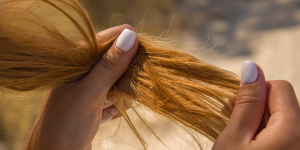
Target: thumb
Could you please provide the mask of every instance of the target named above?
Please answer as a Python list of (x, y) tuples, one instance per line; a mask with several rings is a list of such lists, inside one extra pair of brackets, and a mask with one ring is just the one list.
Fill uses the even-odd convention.
[[(133, 31), (129, 29), (123, 29), (121, 33), (117, 39), (114, 43), (106, 52), (95, 66), (87, 76), (87, 77), (84, 79), (89, 80), (84, 82), (87, 82), (89, 86), (94, 86), (96, 87), (91, 87), (88, 89), (94, 89), (97, 91), (102, 88), (102, 92), (107, 92), (118, 79), (124, 73), (128, 67), (137, 50), (139, 44), (138, 39), (134, 31)], [(115, 34), (115, 32), (119, 31), (119, 29), (125, 26), (119, 26), (112, 29), (111, 30), (111, 34)]]
[(245, 140), (248, 142), (252, 140), (259, 126), (263, 116), (266, 107), (267, 89), (267, 85), (264, 76), (263, 72), (260, 67), (251, 61), (245, 61), (242, 67), (241, 76), (241, 86), (237, 98), (234, 109), (231, 116), (230, 120), (226, 129), (227, 130), (236, 136), (240, 136), (236, 139)]

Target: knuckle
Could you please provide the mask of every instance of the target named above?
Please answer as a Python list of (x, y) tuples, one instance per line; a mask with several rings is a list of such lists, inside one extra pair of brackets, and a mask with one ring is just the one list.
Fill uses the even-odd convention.
[(235, 104), (236, 106), (239, 105), (244, 105), (255, 104), (259, 102), (260, 100), (260, 96), (258, 95), (239, 95)]
[(275, 80), (277, 81), (272, 81), (275, 86), (283, 87), (288, 88), (292, 88), (293, 87), (291, 83), (285, 80)]
[(281, 80), (277, 82), (279, 82), (279, 85), (283, 86), (283, 87), (291, 89), (292, 88), (293, 88), (292, 84), (289, 82), (285, 80)]
[(275, 81), (271, 81), (272, 87), (273, 87), (275, 91), (279, 91), (284, 90), (292, 91), (294, 90), (292, 84), (289, 82), (285, 80), (273, 80)]
[[(113, 71), (113, 69), (112, 68), (115, 67), (110, 61), (105, 59), (101, 59), (100, 62), (101, 66), (104, 66), (102, 67), (108, 70)], [(114, 67), (112, 67), (112, 66), (113, 66)]]
[(222, 149), (223, 150), (232, 150), (241, 149), (240, 146), (241, 148), (241, 143), (242, 143), (238, 137), (235, 135), (237, 135), (236, 133), (229, 130), (225, 131), (227, 129), (225, 128), (226, 129), (222, 132), (220, 134), (216, 140), (216, 142), (215, 142), (213, 150), (215, 149), (216, 150)]
[(104, 103), (104, 108), (107, 108), (113, 105), (113, 102), (112, 101), (108, 99), (109, 100), (105, 100)]
[(118, 115), (118, 109), (116, 107), (112, 106), (111, 107), (104, 109), (102, 115), (102, 119), (107, 119), (112, 117), (116, 115), (117, 113)]
[(100, 59), (99, 63), (105, 68), (111, 71), (113, 71), (117, 69), (121, 64), (118, 63), (118, 61), (115, 61), (114, 58), (109, 55), (105, 55)]
[(104, 109), (102, 115), (102, 119), (107, 119), (111, 117), (112, 115), (111, 111), (112, 112), (111, 106), (110, 108)]

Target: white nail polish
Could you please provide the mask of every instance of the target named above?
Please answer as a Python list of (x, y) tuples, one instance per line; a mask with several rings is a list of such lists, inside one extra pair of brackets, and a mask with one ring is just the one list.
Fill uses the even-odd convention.
[(124, 29), (118, 38), (117, 43), (116, 41), (116, 46), (121, 50), (125, 52), (129, 51), (131, 49), (135, 42), (136, 36), (134, 32), (128, 29)]
[(113, 117), (110, 118), (106, 120), (102, 120), (100, 124), (103, 124), (111, 120)]
[(243, 64), (241, 72), (241, 80), (242, 84), (248, 84), (252, 83), (256, 81), (258, 76), (258, 72), (257, 67), (255, 63), (251, 61), (245, 61)]

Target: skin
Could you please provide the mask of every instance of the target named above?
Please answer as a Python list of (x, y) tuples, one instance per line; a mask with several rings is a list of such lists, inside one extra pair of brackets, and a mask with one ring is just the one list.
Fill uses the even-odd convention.
[[(300, 113), (299, 104), (294, 91), (293, 87), (289, 82), (281, 80), (271, 81), (266, 81), (262, 70), (257, 64), (258, 70), (258, 78), (256, 82), (249, 84), (241, 85), (232, 115), (228, 124), (216, 140), (212, 150), (281, 150), (285, 149), (292, 150), (300, 150), (300, 132), (299, 128), (300, 124)], [(262, 119), (266, 106), (270, 114), (270, 117), (266, 127), (262, 131), (257, 134), (256, 133)]]
[[(45, 102), (30, 136), (28, 140), (33, 137), (37, 136), (37, 139), (42, 139), (42, 150), (70, 150), (91, 150), (91, 143), (95, 136), (100, 126), (101, 122), (111, 117), (115, 118), (119, 116), (118, 112), (111, 102), (104, 103), (106, 97), (110, 97), (112, 93), (108, 93), (109, 90), (119, 77), (124, 73), (137, 50), (139, 42), (137, 37), (135, 43), (130, 51), (126, 52), (121, 51), (116, 47), (115, 43), (111, 46), (103, 57), (87, 76), (80, 80), (52, 90), (49, 94)], [(212, 150), (264, 150), (299, 149), (300, 145), (300, 130), (298, 130), (300, 123), (300, 111), (298, 102), (292, 86), (286, 81), (266, 81), (260, 67), (258, 65), (258, 77), (257, 81), (251, 84), (241, 85), (240, 89), (232, 115), (228, 124), (224, 130), (216, 140)], [(114, 36), (118, 35), (126, 28), (132, 30), (134, 29), (129, 25), (123, 25), (111, 28), (98, 33), (98, 42), (102, 43)], [(259, 134), (255, 134), (258, 128), (266, 107), (266, 103), (270, 114), (270, 118), (266, 128), (262, 130)], [(43, 132), (39, 136), (35, 134), (37, 130), (47, 129), (52, 128)], [(42, 124), (40, 122), (42, 117)]]
[[(117, 80), (126, 70), (137, 50), (139, 44), (137, 36), (135, 42), (135, 43), (129, 52), (122, 52), (116, 45), (116, 41), (107, 51), (102, 58), (94, 67), (87, 76), (80, 80), (52, 90), (43, 105), (44, 105), (40, 113), (35, 125), (27, 142), (27, 144), (32, 137), (39, 137), (37, 138), (42, 144), (42, 150), (68, 150), (70, 149), (75, 150), (84, 150), (91, 149), (91, 143), (95, 136), (100, 126), (101, 122), (109, 118), (118, 116), (118, 111), (113, 105), (113, 103), (104, 104), (105, 98), (110, 95), (108, 92), (112, 86)], [(120, 34), (125, 29), (129, 29), (133, 31), (133, 28), (129, 25), (123, 25), (107, 29), (97, 34), (98, 43), (100, 44), (111, 38)], [(37, 130), (43, 131), (41, 135), (37, 136)], [(52, 130), (42, 130), (50, 128)]]

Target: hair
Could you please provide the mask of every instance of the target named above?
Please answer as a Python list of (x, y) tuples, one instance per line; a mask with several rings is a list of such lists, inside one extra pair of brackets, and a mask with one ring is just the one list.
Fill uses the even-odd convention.
[[(82, 79), (92, 69), (116, 38), (112, 37), (102, 44), (97, 43), (96, 33), (87, 14), (78, 1), (74, 0), (6, 0), (0, 2), (0, 86), (6, 88), (17, 91), (26, 91), (50, 89), (57, 87)], [(112, 87), (110, 91), (118, 95), (132, 100), (147, 107), (152, 111), (177, 122), (185, 127), (203, 135), (213, 142), (227, 124), (229, 120), (233, 107), (229, 102), (234, 103), (239, 89), (240, 77), (233, 73), (205, 63), (186, 53), (168, 47), (160, 39), (138, 34), (140, 44), (136, 54), (127, 70)], [(119, 100), (117, 108), (145, 148), (146, 143), (131, 121), (123, 106), (124, 102)], [(28, 142), (26, 146), (35, 149), (33, 143)], [(83, 40), (85, 44), (80, 44)]]

